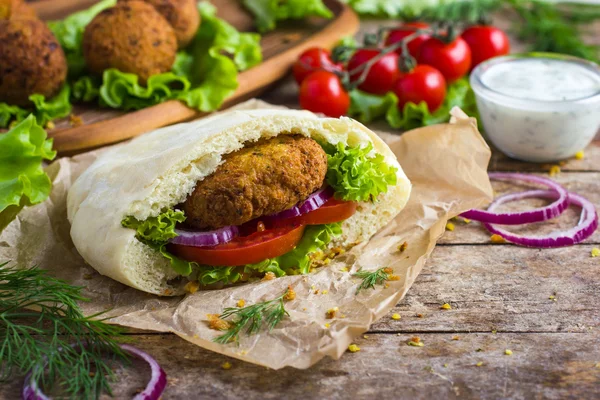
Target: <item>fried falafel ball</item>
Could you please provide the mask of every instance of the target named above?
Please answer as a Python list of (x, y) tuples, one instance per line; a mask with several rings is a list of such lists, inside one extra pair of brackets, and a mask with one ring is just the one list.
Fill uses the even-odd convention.
[(59, 43), (44, 22), (36, 19), (11, 19), (9, 20), (0, 20), (0, 102), (21, 106), (27, 106), (31, 104), (28, 97), (33, 94), (41, 94), (50, 99), (59, 92), (65, 81), (67, 73), (67, 65), (64, 53)]
[(282, 135), (268, 140), (261, 140), (238, 151), (224, 156), (224, 161), (213, 174), (198, 183), (197, 187), (183, 204), (187, 224), (200, 229), (215, 229), (229, 225), (239, 225), (258, 217), (277, 213), (290, 208), (302, 201), (323, 185), (327, 168), (327, 156), (319, 144), (312, 139), (297, 135)]
[(142, 1), (130, 1), (120, 3), (99, 13), (86, 27), (83, 40), (83, 51), (88, 69), (92, 72), (101, 75), (105, 69), (115, 68), (121, 71), (138, 75), (142, 84), (151, 76), (169, 71), (174, 63), (177, 49), (177, 40), (173, 29), (162, 15), (152, 6)]
[[(186, 47), (191, 41), (195, 35), (200, 25), (200, 14), (195, 0), (142, 0), (155, 7), (158, 12), (166, 19), (173, 28), (177, 38), (179, 49)], [(118, 0), (121, 2), (130, 0)]]
[(34, 9), (27, 4), (20, 0), (0, 0), (0, 20), (7, 19), (38, 19)]

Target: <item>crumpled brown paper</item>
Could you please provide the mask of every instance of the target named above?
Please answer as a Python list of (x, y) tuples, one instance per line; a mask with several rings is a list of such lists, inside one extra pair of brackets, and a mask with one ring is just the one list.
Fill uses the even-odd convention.
[[(66, 195), (71, 184), (103, 150), (94, 151), (71, 158), (62, 158), (50, 165), (47, 170), (54, 184), (51, 196), (44, 203), (24, 209), (0, 235), (0, 260), (11, 260), (19, 266), (37, 266), (50, 270), (53, 275), (85, 288), (84, 294), (92, 300), (81, 305), (87, 314), (108, 310), (112, 323), (135, 328), (174, 333), (199, 346), (246, 361), (277, 369), (287, 366), (306, 369), (327, 355), (335, 359), (341, 356), (355, 337), (368, 330), (370, 324), (388, 312), (408, 291), (445, 228), (448, 219), (468, 209), (479, 207), (488, 202), (492, 192), (486, 171), (491, 152), (478, 132), (474, 119), (462, 119), (450, 124), (426, 127), (411, 131), (400, 137), (383, 134), (413, 185), (413, 190), (407, 206), (392, 222), (369, 241), (356, 247), (327, 266), (308, 276), (290, 276), (270, 281), (262, 281), (221, 290), (203, 291), (181, 298), (165, 298), (143, 293), (100, 275), (84, 262), (75, 249), (69, 235), (70, 226), (66, 216)], [(289, 284), (296, 291), (296, 299), (285, 304), (290, 315), (271, 332), (263, 331), (253, 336), (241, 335), (240, 344), (219, 345), (211, 340), (221, 333), (208, 328), (206, 314), (219, 314), (224, 307), (233, 306), (242, 298), (247, 305), (273, 298), (284, 292)], [(374, 270), (389, 265), (401, 279), (355, 294), (359, 280), (350, 275), (358, 269)], [(270, 106), (258, 101), (250, 101), (241, 107), (254, 108)], [(339, 306), (339, 311), (334, 319), (326, 319), (326, 311)], [(398, 252), (398, 246), (406, 241), (409, 247), (403, 252)]]

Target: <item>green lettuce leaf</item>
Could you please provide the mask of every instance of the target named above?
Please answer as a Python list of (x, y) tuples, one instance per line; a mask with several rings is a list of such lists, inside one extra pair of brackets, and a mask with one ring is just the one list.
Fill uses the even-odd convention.
[(411, 20), (418, 18), (422, 19), (439, 21), (458, 20), (475, 22), (488, 12), (498, 7), (502, 4), (502, 0), (343, 0), (353, 8), (359, 15), (404, 19)]
[(254, 16), (257, 29), (261, 32), (273, 30), (276, 26), (277, 21), (281, 21), (291, 19), (302, 19), (311, 16), (318, 16), (330, 19), (333, 15), (331, 11), (324, 5), (322, 0), (243, 0), (243, 4)]
[(186, 218), (182, 211), (169, 209), (155, 217), (150, 217), (143, 221), (138, 220), (132, 216), (125, 217), (120, 224), (124, 227), (136, 230), (136, 238), (145, 244), (160, 252), (163, 256), (169, 260), (172, 268), (179, 274), (185, 276), (189, 275), (192, 271), (192, 267), (195, 263), (186, 261), (179, 258), (168, 252), (166, 248), (169, 239), (176, 237), (175, 227), (177, 223), (184, 222)]
[[(213, 111), (219, 108), (227, 97), (233, 94), (238, 86), (237, 73), (252, 67), (262, 61), (259, 35), (252, 33), (240, 33), (231, 25), (216, 17), (216, 8), (209, 3), (201, 2), (198, 6), (202, 21), (201, 25), (194, 39), (188, 48), (178, 53), (172, 71), (150, 77), (145, 86), (141, 85), (137, 75), (112, 69), (104, 71), (101, 81), (91, 76), (83, 75), (73, 83), (73, 95), (77, 100), (90, 101), (99, 98), (100, 105), (125, 110), (140, 109), (172, 99), (181, 100), (190, 107), (206, 112)], [(69, 29), (55, 30), (66, 35), (64, 39), (69, 46), (81, 46), (80, 35), (74, 35), (73, 31), (82, 32), (91, 13), (82, 15), (75, 19)]]
[(281, 268), (288, 273), (291, 270), (298, 270), (302, 274), (306, 274), (310, 272), (311, 259), (310, 254), (323, 249), (329, 244), (334, 237), (342, 234), (341, 223), (332, 223), (334, 224), (316, 225), (307, 226), (302, 238), (296, 247), (291, 251), (275, 259)]
[(220, 267), (200, 266), (200, 271), (197, 278), (200, 283), (204, 285), (209, 285), (217, 283), (221, 283), (225, 285), (232, 284), (238, 282), (242, 276), (240, 267), (235, 266), (227, 267)]
[(454, 106), (458, 106), (470, 116), (478, 118), (477, 108), (474, 94), (467, 79), (463, 78), (450, 85), (443, 105), (433, 113), (429, 112), (425, 102), (419, 104), (407, 103), (401, 112), (397, 106), (398, 100), (394, 93), (390, 92), (383, 96), (373, 95), (354, 89), (350, 94), (351, 100), (350, 115), (365, 123), (384, 117), (390, 125), (395, 128), (407, 130), (429, 125), (447, 122), (450, 118), (450, 111)]
[(46, 133), (42, 127), (38, 125), (33, 115), (30, 115), (6, 133), (0, 135), (0, 213), (4, 211), (11, 206), (19, 206), (39, 203), (45, 200), (50, 193), (52, 185), (50, 179), (43, 169), (42, 164), (43, 160), (51, 160), (56, 156), (56, 152), (52, 150), (52, 139), (47, 139)]
[(33, 103), (32, 109), (28, 110), (17, 106), (9, 105), (5, 103), (0, 103), (0, 128), (7, 128), (12, 121), (20, 122), (26, 118), (30, 113), (34, 115), (38, 124), (44, 126), (50, 121), (67, 116), (71, 112), (70, 91), (69, 85), (64, 85), (59, 93), (47, 101), (44, 96), (40, 94), (34, 94), (28, 97)]
[(381, 154), (372, 155), (373, 146), (371, 142), (365, 147), (346, 147), (340, 142), (336, 148), (325, 148), (328, 159), (328, 170), (326, 174), (326, 182), (334, 189), (336, 197), (349, 201), (375, 201), (380, 193), (386, 193), (389, 185), (395, 185), (397, 179), (396, 175), (397, 169), (388, 165)]

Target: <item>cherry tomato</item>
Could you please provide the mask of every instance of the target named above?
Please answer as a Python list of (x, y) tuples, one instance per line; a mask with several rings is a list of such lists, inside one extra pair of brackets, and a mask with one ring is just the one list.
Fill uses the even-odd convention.
[(493, 26), (477, 25), (469, 28), (464, 31), (461, 36), (467, 43), (471, 51), (471, 55), (472, 59), (471, 68), (473, 68), (485, 60), (498, 56), (508, 54), (510, 50), (510, 44), (507, 35), (501, 30)]
[(199, 247), (170, 244), (169, 248), (175, 255), (189, 261), (194, 261), (200, 264), (214, 266), (236, 266), (257, 263), (266, 259), (280, 256), (294, 249), (304, 233), (305, 226), (289, 225), (288, 226), (256, 232), (248, 236), (238, 237), (227, 243), (209, 247)]
[(292, 69), (295, 80), (300, 85), (306, 77), (317, 70), (322, 69), (332, 71), (342, 71), (342, 66), (339, 64), (335, 64), (331, 59), (331, 54), (329, 50), (317, 47), (313, 47), (302, 53), (297, 61), (293, 65)]
[(276, 227), (290, 225), (316, 225), (333, 223), (342, 221), (347, 219), (356, 212), (357, 203), (352, 201), (344, 201), (332, 198), (320, 207), (319, 208), (301, 216), (274, 221), (272, 225)]
[(418, 65), (410, 72), (402, 75), (397, 82), (395, 86), (394, 91), (399, 100), (398, 106), (401, 111), (407, 102), (411, 102), (418, 104), (424, 101), (427, 105), (430, 112), (433, 112), (441, 106), (446, 96), (446, 82), (444, 76), (436, 69), (427, 65)]
[[(428, 24), (421, 22), (411, 22), (402, 25), (397, 29), (390, 31), (386, 39), (385, 44), (387, 46), (399, 42), (406, 37), (412, 34), (419, 29), (429, 28)], [(407, 44), (409, 52), (415, 59), (418, 55), (421, 44), (431, 37), (427, 34), (422, 34), (413, 39)], [(397, 54), (401, 55), (402, 49), (400, 48), (396, 50)]]
[(459, 37), (449, 43), (442, 42), (441, 40), (432, 37), (426, 41), (421, 45), (419, 55), (417, 58), (419, 64), (429, 65), (439, 70), (445, 78), (447, 83), (451, 83), (461, 78), (469, 71), (471, 63), (471, 51), (465, 40)]
[(328, 116), (337, 118), (347, 113), (350, 103), (350, 97), (342, 85), (338, 77), (333, 73), (321, 70), (322, 71), (315, 71), (305, 78), (300, 87), (299, 96), (299, 101), (302, 108), (310, 111), (322, 113)]
[[(374, 94), (384, 94), (392, 89), (400, 73), (398, 65), (399, 58), (397, 53), (392, 52), (385, 55), (370, 68), (363, 83), (361, 83), (358, 87), (366, 92)], [(355, 52), (348, 63), (348, 71), (352, 72), (376, 56), (380, 55), (380, 51), (375, 49), (360, 49)], [(363, 72), (362, 70), (350, 75), (351, 82), (357, 81)]]

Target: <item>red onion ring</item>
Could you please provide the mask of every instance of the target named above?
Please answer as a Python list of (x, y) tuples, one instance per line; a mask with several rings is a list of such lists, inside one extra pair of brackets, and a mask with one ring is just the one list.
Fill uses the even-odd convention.
[[(565, 231), (554, 232), (548, 235), (528, 237), (512, 233), (488, 223), (483, 224), (491, 233), (499, 235), (508, 241), (520, 245), (528, 247), (545, 248), (552, 248), (573, 245), (581, 242), (589, 237), (594, 233), (598, 226), (598, 217), (594, 205), (586, 199), (574, 193), (568, 193), (568, 198), (571, 203), (580, 206), (582, 209), (580, 221), (577, 226)], [(528, 198), (539, 197), (555, 199), (560, 198), (560, 194), (554, 191), (534, 190), (513, 194), (505, 195), (498, 198), (492, 203), (488, 209), (491, 213), (497, 206), (507, 202)]]
[[(517, 173), (489, 173), (489, 178), (494, 179), (505, 180), (506, 179), (536, 183), (546, 186), (553, 190), (557, 194), (556, 201), (544, 207), (522, 212), (502, 213), (493, 213), (491, 206), (487, 211), (479, 210), (471, 210), (461, 214), (461, 216), (470, 219), (481, 222), (505, 225), (518, 225), (535, 222), (539, 222), (555, 218), (564, 212), (567, 208), (569, 204), (569, 197), (567, 191), (561, 186), (555, 182), (549, 179), (533, 175), (529, 175)], [(514, 200), (505, 200), (509, 202)]]
[[(130, 345), (123, 344), (119, 346), (128, 353), (145, 361), (150, 365), (151, 371), (151, 378), (145, 389), (134, 397), (133, 400), (158, 400), (166, 387), (167, 381), (167, 377), (164, 371), (152, 356)], [(22, 394), (23, 400), (51, 400), (41, 390), (35, 381), (32, 381), (31, 372), (26, 376)]]
[(179, 229), (174, 229), (178, 236), (169, 240), (170, 243), (182, 245), (199, 247), (212, 246), (229, 242), (230, 241), (239, 235), (239, 230), (237, 226), (227, 226), (216, 230), (206, 231), (191, 231)]
[(304, 201), (298, 205), (291, 208), (275, 214), (263, 217), (260, 219), (265, 222), (296, 217), (306, 214), (317, 209), (327, 202), (335, 194), (332, 188), (328, 186), (325, 186), (313, 193)]

